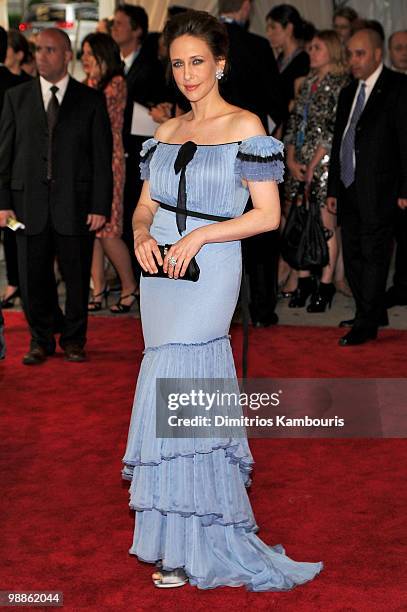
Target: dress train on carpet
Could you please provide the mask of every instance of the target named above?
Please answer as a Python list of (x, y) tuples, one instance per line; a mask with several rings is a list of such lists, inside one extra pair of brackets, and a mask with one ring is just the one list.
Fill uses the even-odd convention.
[(139, 374), (124, 463), (123, 478), (130, 480), (130, 506), (136, 512), (133, 544), (129, 551), (143, 561), (154, 563), (161, 559), (164, 569), (184, 568), (191, 584), (203, 589), (225, 586), (244, 586), (251, 591), (276, 591), (289, 590), (314, 578), (323, 568), (322, 562), (297, 562), (289, 558), (281, 545), (268, 546), (255, 534), (258, 530), (246, 489), (249, 484), (253, 460), (246, 438), (156, 438), (156, 403), (155, 382), (157, 378), (215, 378), (236, 379), (236, 374), (229, 338), (226, 336), (198, 344), (170, 344), (146, 349)]

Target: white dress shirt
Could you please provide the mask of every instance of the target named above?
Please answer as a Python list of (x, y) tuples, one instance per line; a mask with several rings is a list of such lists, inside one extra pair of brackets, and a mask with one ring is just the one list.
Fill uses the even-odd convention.
[(45, 110), (47, 110), (50, 101), (52, 96), (51, 87), (55, 86), (58, 87), (58, 91), (56, 92), (56, 96), (60, 105), (61, 105), (68, 85), (70, 76), (66, 73), (65, 77), (55, 84), (48, 81), (41, 76), (40, 77), (40, 83), (43, 101)]
[(121, 58), (124, 63), (124, 73), (127, 75), (134, 61), (139, 54), (140, 50), (141, 49), (136, 49), (138, 50), (134, 51), (130, 54), (125, 57), (121, 56)]

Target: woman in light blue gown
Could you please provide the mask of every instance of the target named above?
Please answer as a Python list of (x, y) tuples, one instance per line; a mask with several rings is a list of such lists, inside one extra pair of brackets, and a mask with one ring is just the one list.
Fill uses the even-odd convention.
[[(224, 73), (227, 54), (227, 36), (223, 25), (205, 12), (187, 12), (172, 19), (165, 29), (173, 75), (178, 87), (191, 103), (192, 111), (161, 126), (154, 137), (143, 144), (141, 168), (144, 185), (134, 218), (135, 253), (145, 273), (156, 273), (162, 263), (168, 278), (142, 277), (140, 288), (142, 321), (145, 349), (138, 380), (124, 463), (123, 477), (130, 480), (130, 506), (136, 513), (133, 545), (129, 552), (144, 561), (157, 564), (159, 570), (152, 577), (157, 587), (181, 586), (187, 582), (203, 589), (224, 585), (242, 586), (254, 591), (287, 590), (312, 579), (322, 568), (322, 563), (297, 562), (287, 557), (282, 546), (268, 546), (254, 534), (258, 530), (246, 490), (253, 461), (246, 438), (156, 438), (156, 378), (235, 379), (236, 375), (228, 333), (239, 292), (241, 277), (240, 239), (278, 227), (280, 215), (277, 184), (283, 177), (282, 144), (266, 134), (257, 116), (224, 102), (219, 93), (218, 82)], [(192, 257), (196, 258), (201, 273), (197, 282), (181, 280)], [(163, 261), (157, 245), (172, 244)], [(254, 210), (242, 214), (250, 194)]]

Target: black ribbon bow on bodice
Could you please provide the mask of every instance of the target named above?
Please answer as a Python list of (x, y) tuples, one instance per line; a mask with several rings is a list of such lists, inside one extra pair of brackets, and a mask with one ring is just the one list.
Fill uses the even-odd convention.
[[(176, 175), (181, 172), (178, 190), (177, 203), (177, 207), (183, 210), (187, 210), (186, 201), (187, 203), (186, 180), (186, 168), (188, 164), (193, 158), (197, 149), (197, 145), (191, 141), (186, 141), (180, 148), (176, 159), (174, 163), (174, 168)], [(180, 234), (186, 229), (186, 214), (182, 214), (181, 212), (176, 212), (176, 221), (178, 230)]]

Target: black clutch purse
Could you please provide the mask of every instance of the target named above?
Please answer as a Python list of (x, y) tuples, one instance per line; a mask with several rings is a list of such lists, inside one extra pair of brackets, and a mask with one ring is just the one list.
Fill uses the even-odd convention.
[[(195, 259), (196, 258), (192, 258), (188, 265), (188, 266), (183, 277), (180, 276), (177, 280), (183, 280), (195, 282), (198, 281), (200, 273), (200, 269)], [(163, 278), (169, 278), (167, 274), (164, 272), (163, 267), (156, 262), (158, 272), (154, 274), (147, 272), (142, 269), (142, 274), (144, 277)], [(165, 245), (158, 245), (161, 255), (163, 259), (168, 251), (172, 245), (167, 244)]]

